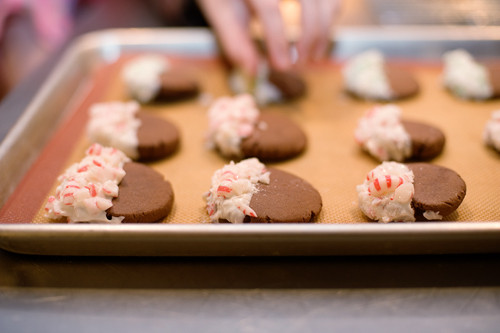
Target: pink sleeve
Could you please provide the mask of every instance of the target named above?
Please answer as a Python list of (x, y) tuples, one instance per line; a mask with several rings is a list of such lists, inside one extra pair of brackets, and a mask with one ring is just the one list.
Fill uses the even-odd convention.
[(48, 48), (57, 46), (65, 39), (70, 32), (72, 27), (72, 15), (71, 10), (74, 0), (38, 0), (34, 1), (12, 0), (2, 0), (0, 3), (0, 41), (4, 34), (5, 25), (6, 21), (10, 16), (15, 15), (23, 11), (27, 11), (31, 18), (41, 43)]

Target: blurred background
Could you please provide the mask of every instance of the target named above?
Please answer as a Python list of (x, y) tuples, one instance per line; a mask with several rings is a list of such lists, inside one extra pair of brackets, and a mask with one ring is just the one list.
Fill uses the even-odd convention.
[[(23, 80), (29, 80), (31, 73), (44, 63), (55, 57), (74, 38), (80, 34), (94, 30), (110, 28), (139, 27), (193, 27), (208, 26), (195, 0), (71, 0), (0, 0), (0, 101), (17, 85)], [(344, 0), (337, 26), (376, 25), (466, 25), (483, 26), (500, 25), (500, 0)], [(289, 15), (297, 15), (291, 11), (298, 6), (282, 6), (290, 9)], [(281, 0), (292, 5), (295, 0)]]

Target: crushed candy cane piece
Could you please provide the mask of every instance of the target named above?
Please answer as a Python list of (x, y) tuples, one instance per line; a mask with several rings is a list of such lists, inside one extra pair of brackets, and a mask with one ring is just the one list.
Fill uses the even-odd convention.
[(381, 222), (401, 221), (410, 222), (415, 221), (414, 211), (411, 204), (414, 192), (414, 187), (413, 183), (414, 177), (413, 173), (408, 167), (403, 164), (395, 162), (384, 162), (368, 173), (364, 182), (356, 187), (358, 194), (359, 206), (363, 213), (371, 219)]

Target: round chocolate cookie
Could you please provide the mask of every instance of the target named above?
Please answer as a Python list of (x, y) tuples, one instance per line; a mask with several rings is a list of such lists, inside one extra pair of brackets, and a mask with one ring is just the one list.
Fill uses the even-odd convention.
[(431, 125), (413, 121), (403, 120), (401, 122), (406, 131), (410, 136), (412, 144), (412, 154), (410, 159), (419, 160), (426, 160), (431, 159), (439, 155), (443, 150), (445, 143), (445, 135), (441, 130)]
[(294, 122), (284, 115), (271, 113), (261, 113), (256, 127), (250, 136), (242, 140), (241, 145), (241, 150), (245, 158), (250, 157), (256, 157), (263, 161), (276, 161), (291, 158), (299, 155), (306, 149), (307, 143), (307, 137), (300, 127)]
[(306, 94), (306, 85), (304, 81), (301, 76), (297, 73), (290, 71), (279, 71), (271, 69), (268, 76), (269, 81), (279, 89), (285, 99), (291, 99), (298, 98)]
[(388, 64), (386, 64), (384, 68), (385, 73), (390, 87), (393, 93), (393, 99), (402, 99), (411, 97), (419, 93), (419, 86), (416, 80), (412, 74), (403, 68), (399, 66)]
[(399, 66), (386, 63), (383, 68), (387, 82), (391, 92), (390, 96), (372, 95), (368, 95), (362, 92), (357, 91), (351, 88), (347, 88), (347, 93), (353, 97), (359, 99), (386, 102), (394, 101), (412, 97), (418, 94), (420, 90), (420, 87), (413, 74), (408, 71), (404, 68)]
[(138, 151), (140, 160), (153, 160), (163, 158), (172, 154), (178, 149), (180, 141), (180, 133), (177, 127), (172, 123), (156, 116), (151, 115), (145, 112), (138, 112), (136, 116), (141, 122), (137, 132), (138, 142)]
[(113, 206), (106, 211), (108, 215), (117, 217), (124, 216), (123, 223), (144, 222), (158, 222), (167, 216), (173, 207), (174, 195), (171, 184), (165, 180), (163, 176), (153, 169), (143, 164), (133, 162), (129, 162), (124, 164), (124, 169), (126, 173), (119, 185), (119, 192), (118, 196), (112, 200)]
[(270, 168), (270, 184), (257, 184), (258, 191), (253, 195), (249, 205), (255, 212), (257, 217), (246, 216), (244, 222), (251, 223), (274, 223), (297, 222), (312, 222), (322, 209), (322, 199), (318, 191), (310, 184), (304, 180), (287, 172), (278, 169)]
[(180, 69), (172, 68), (160, 75), (161, 87), (156, 98), (157, 101), (172, 101), (190, 98), (195, 96), (199, 93), (200, 89), (198, 83), (187, 73)]
[(462, 202), (466, 194), (466, 185), (463, 179), (454, 171), (445, 167), (440, 166), (427, 163), (410, 163), (406, 164), (414, 175), (414, 195), (412, 200), (412, 204), (415, 210), (416, 215), (421, 215), (427, 211), (437, 212), (439, 215), (444, 216), (448, 215), (456, 210)]

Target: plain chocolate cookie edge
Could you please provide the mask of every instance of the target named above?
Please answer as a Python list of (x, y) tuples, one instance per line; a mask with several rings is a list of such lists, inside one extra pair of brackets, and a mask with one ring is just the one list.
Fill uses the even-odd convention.
[(279, 71), (271, 69), (268, 76), (269, 81), (279, 89), (285, 99), (294, 99), (299, 98), (305, 95), (307, 90), (305, 81), (303, 79), (298, 73), (291, 71)]
[(199, 94), (200, 90), (200, 87), (196, 80), (187, 73), (180, 69), (173, 68), (162, 74), (160, 78), (161, 82), (161, 87), (154, 101), (160, 102), (178, 101), (191, 98)]
[(386, 64), (385, 68), (385, 73), (387, 77), (389, 85), (393, 91), (395, 99), (404, 99), (412, 97), (418, 94), (420, 90), (419, 85), (414, 76), (407, 70), (403, 67), (391, 64)]
[(313, 222), (320, 212), (322, 208), (322, 199), (320, 194), (310, 183), (299, 177), (279, 169), (269, 168), (270, 174), (270, 184), (257, 184), (258, 192), (253, 195), (249, 205), (255, 212), (257, 217), (246, 216), (244, 222), (251, 223), (300, 223)]
[(443, 132), (438, 127), (420, 122), (408, 120), (401, 120), (402, 124), (412, 141), (412, 156), (408, 159), (413, 160), (429, 160), (441, 154), (444, 148), (446, 140)]
[(414, 194), (412, 202), (417, 214), (422, 214), (426, 211), (433, 211), (437, 212), (444, 217), (455, 211), (460, 205), (464, 199), (466, 194), (466, 184), (459, 174), (448, 168), (428, 163), (407, 163), (408, 168), (414, 173)]
[(132, 223), (137, 222), (141, 223), (154, 222), (159, 222), (169, 214), (172, 208), (174, 200), (174, 193), (170, 182), (166, 181), (162, 175), (153, 169), (145, 165), (134, 162), (129, 162), (124, 164), (124, 169), (126, 173), (119, 185), (119, 192), (118, 196), (112, 200), (113, 206), (108, 209), (107, 214), (118, 217), (125, 216), (123, 223)]
[(142, 122), (137, 131), (138, 141), (139, 160), (155, 160), (167, 157), (174, 153), (178, 148), (180, 144), (180, 132), (176, 125), (162, 118), (141, 111), (137, 113), (137, 118)]
[(256, 157), (265, 162), (279, 161), (293, 158), (298, 156), (306, 150), (307, 146), (307, 136), (299, 125), (284, 115), (276, 113), (263, 113), (259, 117), (256, 128), (250, 136), (242, 140), (240, 148), (243, 154), (244, 158)]

